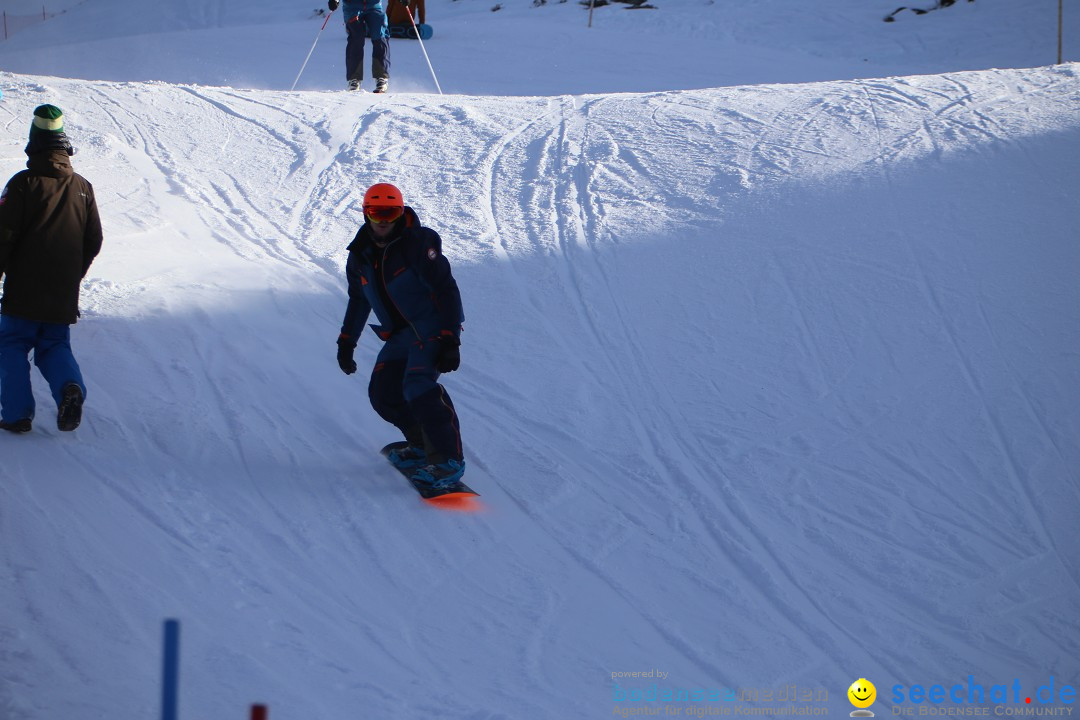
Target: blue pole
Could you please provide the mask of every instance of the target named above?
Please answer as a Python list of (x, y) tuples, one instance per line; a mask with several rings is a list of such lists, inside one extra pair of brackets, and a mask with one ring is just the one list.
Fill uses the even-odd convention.
[(178, 720), (177, 706), (178, 696), (179, 648), (179, 620), (165, 620), (164, 627), (164, 650), (162, 704), (162, 720)]

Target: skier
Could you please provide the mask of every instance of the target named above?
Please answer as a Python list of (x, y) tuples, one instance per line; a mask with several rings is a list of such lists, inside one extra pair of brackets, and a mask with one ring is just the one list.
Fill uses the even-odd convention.
[[(346, 73), (349, 90), (360, 90), (363, 77), (363, 66), (365, 38), (370, 37), (372, 44), (372, 75), (376, 82), (375, 93), (385, 93), (388, 88), (390, 62), (389, 55), (389, 34), (387, 18), (383, 9), (382, 0), (344, 0), (344, 20), (347, 32), (346, 59)], [(337, 0), (328, 0), (328, 7), (331, 12), (335, 11), (341, 3)]]
[(80, 283), (101, 248), (102, 230), (92, 185), (73, 171), (70, 160), (73, 150), (64, 130), (62, 110), (52, 105), (42, 105), (35, 109), (27, 147), (27, 168), (11, 178), (0, 196), (0, 275), (5, 275), (0, 313), (0, 429), (18, 433), (30, 432), (35, 412), (28, 355), (34, 352), (34, 362), (46, 379), (58, 408), (57, 425), (60, 431), (73, 431), (80, 424), (86, 388), (70, 345), (70, 325), (77, 321)]
[(405, 206), (400, 190), (390, 183), (377, 183), (366, 191), (363, 203), (365, 221), (350, 244), (346, 270), (349, 300), (339, 337), (337, 359), (341, 370), (348, 375), (357, 371), (354, 353), (357, 341), (372, 311), (379, 324), (370, 326), (384, 343), (377, 357), (369, 384), (369, 399), (375, 412), (402, 432), (409, 447), (390, 453), (390, 461), (402, 469), (415, 469), (411, 479), (443, 488), (461, 479), (465, 469), (458, 418), (446, 389), (437, 382), (440, 374), (456, 371), (460, 363), (460, 336), (463, 313), (459, 290), (441, 246), (441, 238), (435, 230), (422, 226), (413, 208)]

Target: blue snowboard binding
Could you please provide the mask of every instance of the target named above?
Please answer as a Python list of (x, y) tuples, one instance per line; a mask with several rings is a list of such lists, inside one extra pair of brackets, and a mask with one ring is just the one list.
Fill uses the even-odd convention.
[(430, 463), (422, 449), (410, 446), (407, 442), (399, 441), (386, 446), (380, 451), (409, 482), (422, 498), (429, 501), (435, 501), (445, 498), (449, 500), (454, 498), (465, 499), (479, 495), (461, 481), (465, 466), (464, 462), (453, 460), (440, 464)]

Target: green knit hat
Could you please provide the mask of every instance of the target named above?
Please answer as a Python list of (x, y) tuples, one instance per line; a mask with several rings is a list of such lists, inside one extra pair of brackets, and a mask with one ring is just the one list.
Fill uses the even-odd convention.
[(29, 135), (29, 141), (25, 149), (26, 155), (31, 156), (60, 149), (70, 156), (74, 154), (74, 150), (64, 130), (63, 115), (62, 111), (54, 105), (47, 104), (36, 107)]
[(36, 134), (43, 133), (64, 133), (63, 114), (62, 109), (50, 104), (46, 104), (37, 107), (34, 112), (34, 118), (30, 130), (30, 138), (33, 139)]

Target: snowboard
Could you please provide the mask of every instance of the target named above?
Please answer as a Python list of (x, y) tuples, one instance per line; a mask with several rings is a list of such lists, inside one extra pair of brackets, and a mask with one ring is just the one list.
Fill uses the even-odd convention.
[(433, 35), (433, 26), (422, 23), (417, 25), (415, 30), (411, 24), (397, 24), (388, 26), (390, 37), (398, 39), (417, 39), (417, 29), (419, 32), (419, 39), (424, 40), (429, 40)]
[[(423, 499), (429, 501), (438, 501), (442, 499), (466, 499), (480, 495), (462, 482), (458, 481), (445, 487), (439, 488), (434, 488), (425, 483), (412, 480), (410, 476), (411, 470), (398, 468), (391, 463), (391, 466), (405, 477)], [(384, 457), (388, 457), (391, 451), (409, 446), (404, 440), (388, 444), (379, 451)]]

